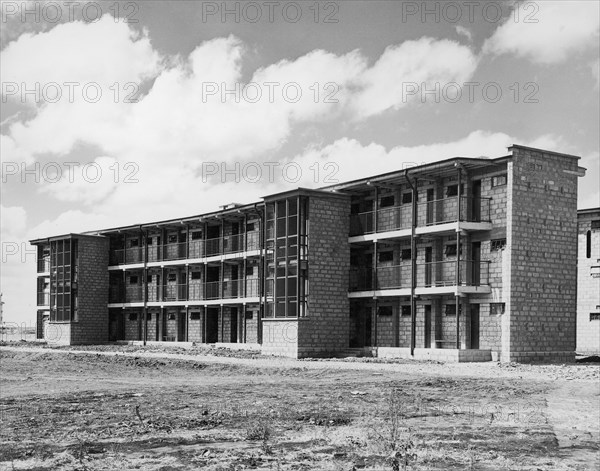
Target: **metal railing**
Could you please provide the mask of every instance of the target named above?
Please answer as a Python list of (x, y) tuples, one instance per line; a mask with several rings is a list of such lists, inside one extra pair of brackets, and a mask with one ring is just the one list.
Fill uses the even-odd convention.
[[(380, 209), (376, 212), (369, 211), (351, 215), (350, 226), (350, 236), (363, 235), (411, 228), (412, 222), (412, 204), (394, 206)], [(417, 226), (426, 226), (454, 222), (458, 222), (458, 197), (449, 197), (447, 198), (417, 203)], [(490, 206), (491, 198), (477, 198), (465, 196), (460, 196), (460, 221), (473, 222), (490, 222)]]
[[(191, 259), (241, 252), (248, 250), (256, 250), (260, 248), (260, 236), (258, 231), (253, 231), (246, 234), (240, 234), (203, 240), (191, 240), (187, 242), (175, 242), (162, 245), (148, 245), (147, 250), (147, 261), (152, 262)], [(125, 249), (116, 249), (110, 251), (110, 265), (144, 263), (144, 247), (133, 247)], [(38, 272), (40, 272), (40, 260), (38, 260)]]
[[(416, 287), (473, 286), (489, 285), (490, 268), (490, 261), (460, 260), (420, 263), (416, 265)], [(355, 267), (350, 269), (349, 291), (360, 291), (411, 288), (411, 263), (406, 264), (380, 267), (376, 269)], [(459, 263), (458, 284), (456, 278), (456, 268)]]
[[(259, 278), (242, 279), (197, 283), (168, 283), (164, 285), (149, 284), (147, 302), (197, 301), (220, 299), (228, 299), (248, 297), (259, 297)], [(138, 285), (129, 285), (125, 288), (119, 285), (109, 286), (109, 303), (144, 302), (144, 285)]]

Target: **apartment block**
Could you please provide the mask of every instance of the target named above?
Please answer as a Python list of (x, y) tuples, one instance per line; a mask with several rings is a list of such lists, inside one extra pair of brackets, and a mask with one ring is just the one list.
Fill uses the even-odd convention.
[(460, 361), (573, 361), (575, 353), (577, 308), (577, 179), (585, 173), (575, 156), (514, 145), (506, 156), (495, 158), (454, 158), (317, 189), (297, 189), (264, 197), (257, 203), (224, 205), (220, 211), (188, 217), (30, 241), (38, 247), (38, 328), (40, 337), (60, 336), (62, 343), (97, 343), (121, 341), (192, 342), (256, 349), (268, 354), (301, 357), (364, 355)]
[(583, 354), (600, 354), (600, 207), (578, 211), (578, 257), (577, 261), (578, 279), (577, 306), (577, 352)]

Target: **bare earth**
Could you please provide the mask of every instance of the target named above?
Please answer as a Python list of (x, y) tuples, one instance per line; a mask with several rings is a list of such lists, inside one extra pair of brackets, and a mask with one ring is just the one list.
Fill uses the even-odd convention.
[(265, 357), (249, 352), (232, 352), (203, 348), (189, 350), (112, 346), (81, 348), (53, 348), (28, 343), (0, 346), (1, 373), (0, 408), (0, 469), (57, 470), (159, 470), (192, 469), (215, 470), (265, 469), (284, 470), (382, 470), (386, 469), (451, 470), (600, 470), (600, 368), (598, 364), (558, 365), (441, 364), (436, 362), (388, 361), (361, 359), (303, 361)]

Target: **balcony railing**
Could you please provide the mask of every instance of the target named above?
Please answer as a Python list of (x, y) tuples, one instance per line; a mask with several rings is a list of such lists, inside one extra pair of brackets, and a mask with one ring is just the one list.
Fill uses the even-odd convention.
[[(259, 296), (259, 278), (254, 278), (243, 279), (185, 284), (173, 283), (162, 286), (154, 284), (148, 284), (148, 302), (198, 301), (220, 299), (228, 299)], [(144, 287), (140, 285), (128, 286), (124, 289), (120, 286), (111, 286), (109, 293), (109, 303), (135, 302), (144, 302)]]
[(50, 271), (50, 259), (48, 258), (42, 258), (37, 260), (37, 272), (40, 273), (46, 273)]
[[(175, 242), (162, 245), (148, 245), (147, 250), (147, 262), (153, 262), (193, 259), (253, 250), (258, 250), (260, 246), (260, 238), (258, 230), (244, 234), (240, 234), (203, 240), (191, 240), (187, 242)], [(110, 265), (144, 263), (144, 249), (140, 247), (130, 247), (132, 248), (112, 250), (110, 254)], [(40, 271), (38, 260), (38, 272)]]
[[(350, 236), (363, 235), (367, 234), (406, 229), (410, 229), (412, 224), (412, 204), (399, 205), (380, 209), (376, 212), (370, 211), (351, 215), (350, 228)], [(422, 202), (417, 203), (417, 226), (425, 226), (454, 222), (458, 221), (458, 197), (451, 197), (442, 199)], [(460, 196), (460, 220), (470, 222), (490, 222), (490, 198), (479, 198)]]
[(50, 294), (47, 292), (40, 292), (38, 293), (37, 294), (37, 306), (49, 306), (50, 302)]
[[(416, 287), (420, 288), (427, 287), (461, 286), (480, 286), (489, 284), (489, 261), (456, 260), (452, 261), (440, 261), (416, 264)], [(411, 263), (379, 267), (375, 270), (371, 268), (352, 268), (350, 273), (349, 291), (356, 291), (381, 290), (411, 288)], [(459, 267), (458, 283), (456, 279), (456, 272), (457, 262)]]

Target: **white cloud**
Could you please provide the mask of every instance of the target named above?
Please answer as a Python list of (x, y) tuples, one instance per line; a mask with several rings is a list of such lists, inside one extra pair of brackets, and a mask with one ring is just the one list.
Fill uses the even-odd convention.
[(1, 204), (0, 209), (0, 217), (1, 227), (0, 232), (2, 241), (14, 241), (24, 236), (26, 227), (27, 217), (26, 211), (23, 207), (17, 206), (12, 206), (8, 207)]
[(470, 43), (472, 40), (472, 33), (466, 28), (460, 25), (456, 25), (455, 27), (455, 31), (460, 35), (465, 37)]
[(517, 2), (515, 7), (519, 13), (517, 17), (510, 15), (506, 20), (484, 44), (482, 51), (496, 55), (510, 53), (522, 58), (526, 58), (535, 63), (552, 64), (562, 62), (572, 54), (591, 48), (597, 48), (600, 24), (599, 2), (593, 1), (547, 1), (541, 2)]
[(596, 60), (596, 61), (590, 63), (589, 65), (593, 76), (595, 80), (595, 88), (597, 91), (600, 87), (600, 60)]
[(410, 101), (409, 88), (413, 85), (421, 88), (423, 83), (431, 90), (437, 82), (441, 87), (452, 82), (463, 83), (471, 77), (477, 66), (477, 59), (469, 48), (453, 41), (445, 40), (436, 40), (425, 37), (415, 41), (406, 41), (400, 45), (388, 47), (375, 64), (356, 80), (361, 89), (354, 98), (353, 108), (358, 118), (364, 118), (379, 114), (390, 109), (399, 109), (406, 106)]

